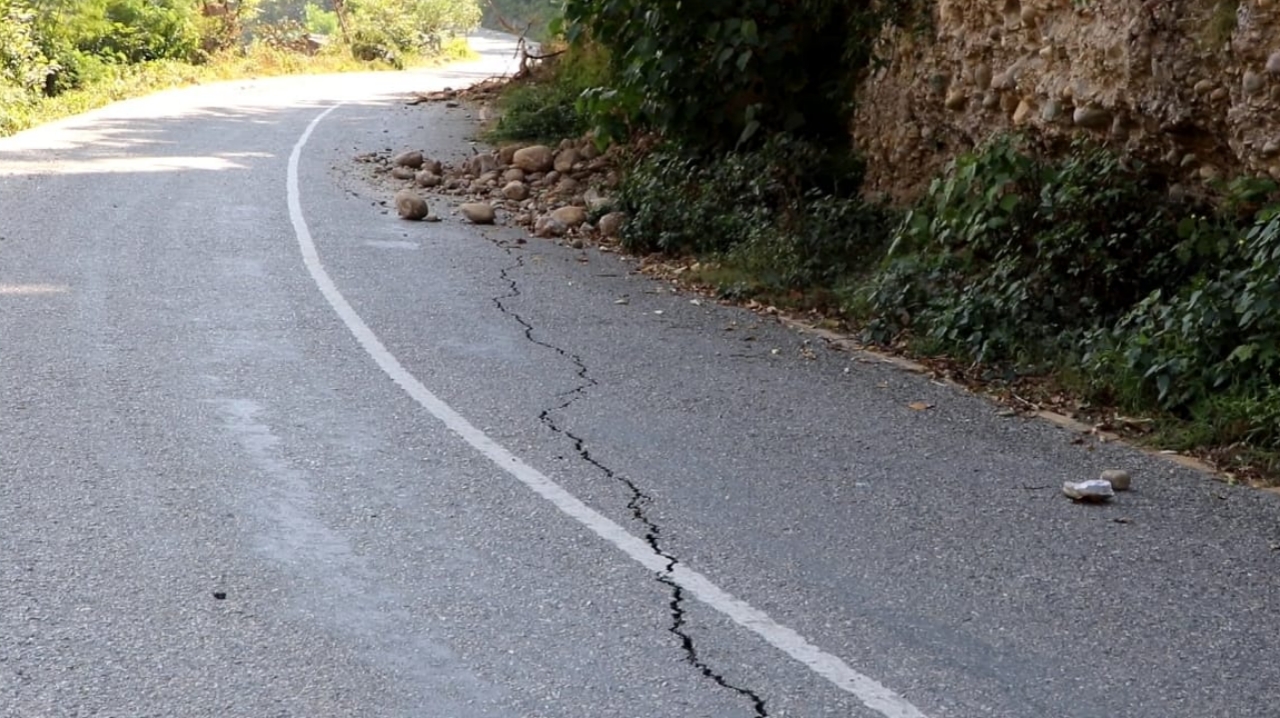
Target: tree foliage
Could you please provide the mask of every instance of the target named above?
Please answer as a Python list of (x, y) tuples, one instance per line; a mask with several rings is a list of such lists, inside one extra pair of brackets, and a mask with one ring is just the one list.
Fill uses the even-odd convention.
[(404, 56), (437, 48), (445, 34), (468, 31), (479, 24), (481, 12), (476, 0), (348, 0), (352, 22), (350, 41), (353, 53), (362, 60), (382, 59), (398, 65)]
[(81, 52), (110, 62), (137, 63), (161, 59), (192, 60), (200, 48), (199, 13), (191, 0), (88, 0), (73, 4), (60, 2), (66, 9), (58, 13), (64, 20), (55, 25), (51, 23), (45, 32)]
[(0, 92), (5, 90), (25, 92), (43, 88), (47, 78), (57, 70), (57, 65), (44, 54), (34, 24), (35, 13), (33, 8), (19, 0), (0, 0)]
[[(123, 67), (159, 61), (200, 64), (216, 53), (240, 53), (257, 42), (279, 49), (307, 51), (305, 19), (315, 29), (335, 31), (337, 22), (332, 0), (316, 5), (313, 0), (0, 0), (0, 111), (120, 76)], [(473, 28), (481, 17), (477, 0), (349, 0), (359, 42), (351, 49), (369, 58), (396, 60), (437, 46), (442, 33)]]
[(337, 35), (340, 28), (338, 18), (335, 11), (307, 2), (304, 7), (303, 22), (309, 32), (322, 35)]
[(0, 10), (4, 27), (0, 31), (0, 60), (5, 70), (0, 77), (9, 96), (16, 92), (55, 95), (78, 86), (102, 74), (103, 65), (137, 63), (163, 59), (190, 61), (197, 59), (200, 47), (200, 17), (194, 0), (2, 0)]
[(607, 129), (617, 133), (626, 125), (645, 125), (708, 147), (738, 146), (780, 131), (810, 138), (847, 140), (856, 75), (873, 61), (873, 44), (884, 24), (905, 18), (906, 1), (832, 0), (566, 0), (563, 31), (571, 43), (598, 42), (606, 47), (614, 61), (615, 84), (597, 89), (586, 97)]

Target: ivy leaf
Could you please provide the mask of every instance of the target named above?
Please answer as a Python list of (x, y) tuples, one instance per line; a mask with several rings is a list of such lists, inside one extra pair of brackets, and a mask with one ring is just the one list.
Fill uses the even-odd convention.
[(1246, 362), (1253, 358), (1257, 351), (1257, 344), (1242, 344), (1235, 349), (1228, 357), (1228, 361), (1239, 362)]

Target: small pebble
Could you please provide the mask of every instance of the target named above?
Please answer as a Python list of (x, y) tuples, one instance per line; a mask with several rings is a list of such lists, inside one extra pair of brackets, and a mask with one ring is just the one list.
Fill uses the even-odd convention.
[(1124, 470), (1114, 469), (1101, 472), (1100, 479), (1109, 483), (1115, 491), (1128, 491), (1131, 487), (1131, 478), (1130, 473)]

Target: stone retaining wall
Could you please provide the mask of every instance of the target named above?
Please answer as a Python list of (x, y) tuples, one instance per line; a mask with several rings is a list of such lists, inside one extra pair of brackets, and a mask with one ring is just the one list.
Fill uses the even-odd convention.
[(1280, 0), (941, 0), (933, 8), (932, 26), (926, 30), (896, 31), (882, 40), (890, 64), (870, 74), (861, 86), (854, 140), (870, 160), (868, 189), (902, 199), (912, 197), (947, 160), (1001, 131), (1022, 130), (1053, 140), (1085, 132), (1143, 160), (1162, 165), (1187, 184), (1243, 174), (1280, 176)]

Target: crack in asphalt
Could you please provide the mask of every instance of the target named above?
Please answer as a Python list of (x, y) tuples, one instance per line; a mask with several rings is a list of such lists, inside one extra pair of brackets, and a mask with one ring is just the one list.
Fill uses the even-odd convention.
[(667, 630), (679, 639), (686, 662), (722, 688), (735, 692), (750, 702), (754, 711), (753, 718), (769, 718), (765, 700), (752, 690), (732, 684), (700, 658), (694, 641), (687, 629), (686, 598), (684, 590), (671, 577), (680, 560), (661, 547), (661, 529), (648, 515), (646, 507), (652, 503), (652, 498), (630, 479), (619, 474), (593, 456), (581, 438), (559, 424), (553, 415), (570, 407), (590, 389), (599, 385), (580, 356), (537, 338), (532, 324), (521, 315), (508, 307), (506, 301), (522, 296), (518, 283), (510, 274), (525, 267), (524, 259), (509, 246), (499, 241), (491, 240), (514, 259), (514, 263), (502, 269), (498, 276), (509, 285), (509, 293), (491, 299), (502, 314), (510, 317), (522, 327), (525, 338), (530, 342), (553, 352), (573, 364), (580, 384), (573, 389), (556, 395), (565, 399), (556, 406), (542, 410), (538, 420), (551, 431), (570, 440), (579, 458), (596, 469), (607, 478), (623, 485), (631, 495), (626, 505), (632, 516), (644, 529), (643, 539), (655, 553), (667, 562), (665, 569), (654, 577), (671, 591), (669, 605), (671, 623)]

